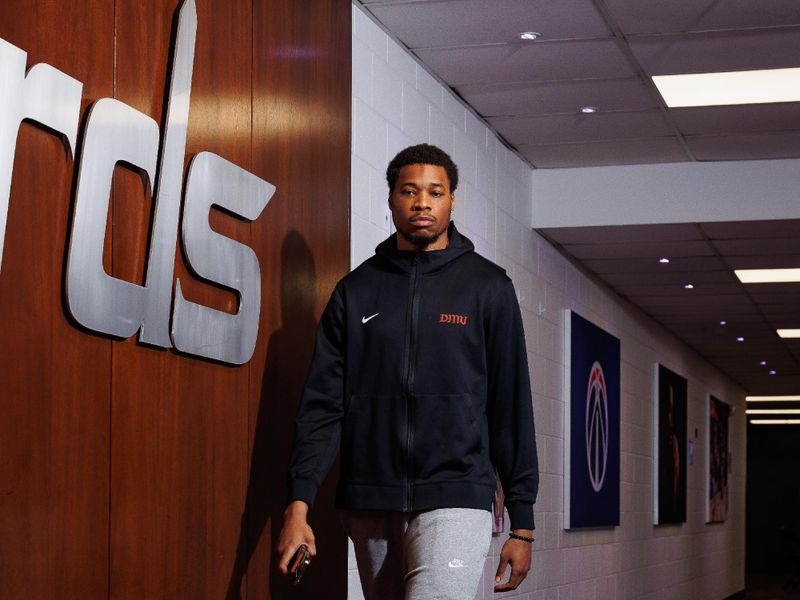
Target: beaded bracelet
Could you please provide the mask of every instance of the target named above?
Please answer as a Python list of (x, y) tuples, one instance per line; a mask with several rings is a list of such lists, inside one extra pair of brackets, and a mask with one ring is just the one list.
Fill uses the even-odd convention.
[(510, 538), (516, 539), (527, 542), (532, 544), (535, 540), (535, 538), (533, 537), (528, 537), (517, 534), (513, 532), (509, 532), (509, 534), (508, 534)]

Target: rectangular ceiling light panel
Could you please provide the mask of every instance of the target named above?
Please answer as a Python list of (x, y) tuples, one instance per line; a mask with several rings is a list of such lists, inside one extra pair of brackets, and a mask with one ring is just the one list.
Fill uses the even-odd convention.
[(747, 402), (796, 402), (800, 401), (800, 395), (785, 395), (783, 396), (747, 396), (746, 399)]
[(781, 414), (800, 414), (800, 409), (747, 409), (746, 414), (776, 415)]
[(733, 271), (741, 282), (746, 284), (751, 283), (793, 283), (800, 282), (800, 268), (786, 268), (782, 269), (738, 269)]
[(800, 329), (777, 329), (777, 334), (782, 338), (787, 339), (800, 338)]
[(778, 69), (653, 76), (652, 79), (669, 108), (686, 107), (752, 104), (800, 101), (800, 68)]
[(800, 425), (800, 419), (752, 419), (749, 423), (756, 425)]

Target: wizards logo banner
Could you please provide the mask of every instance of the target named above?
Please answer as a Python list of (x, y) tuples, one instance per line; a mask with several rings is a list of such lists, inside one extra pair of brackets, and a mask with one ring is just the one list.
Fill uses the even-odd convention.
[(568, 371), (566, 376), (567, 406), (565, 453), (565, 528), (617, 526), (620, 519), (620, 343), (618, 339), (572, 311), (566, 311), (566, 352), (565, 361)]

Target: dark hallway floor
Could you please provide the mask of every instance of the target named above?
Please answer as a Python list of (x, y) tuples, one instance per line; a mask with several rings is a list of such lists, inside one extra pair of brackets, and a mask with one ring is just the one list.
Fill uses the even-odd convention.
[(789, 575), (785, 574), (748, 574), (746, 580), (746, 600), (782, 600), (787, 599), (800, 600), (800, 582), (795, 580), (795, 585), (785, 590), (785, 584), (789, 579)]

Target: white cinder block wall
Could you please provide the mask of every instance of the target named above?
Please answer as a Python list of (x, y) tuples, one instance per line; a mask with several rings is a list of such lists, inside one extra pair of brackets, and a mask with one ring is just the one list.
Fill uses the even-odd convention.
[[(435, 143), (450, 153), (461, 169), (454, 220), (481, 254), (503, 266), (514, 280), (523, 313), (533, 388), (541, 477), (540, 496), (535, 508), (537, 525), (533, 572), (516, 593), (497, 595), (528, 600), (721, 600), (744, 588), (745, 415), (744, 392), (645, 315), (579, 271), (531, 229), (532, 169), (497, 141), (493, 133), (357, 7), (353, 7), (353, 98), (351, 263), (354, 267), (373, 254), (375, 246), (391, 232), (384, 172), (389, 159), (404, 146), (422, 142)], [(571, 532), (563, 530), (564, 412), (563, 379), (564, 309), (572, 308), (621, 339), (621, 526), (611, 529)], [(688, 522), (680, 526), (653, 527), (654, 368), (658, 361), (689, 379), (689, 437), (694, 443), (694, 463), (688, 467)], [(725, 524), (705, 525), (705, 401), (709, 392), (737, 407), (731, 422), (732, 465), (729, 516)], [(504, 536), (493, 540), (477, 599), (491, 599), (494, 569)], [(363, 599), (351, 548), (348, 598)]]

